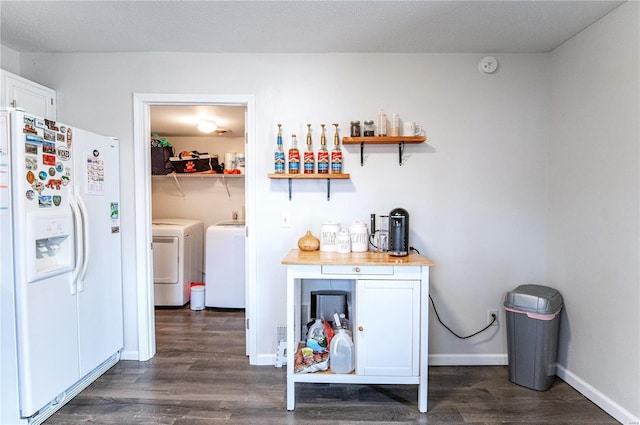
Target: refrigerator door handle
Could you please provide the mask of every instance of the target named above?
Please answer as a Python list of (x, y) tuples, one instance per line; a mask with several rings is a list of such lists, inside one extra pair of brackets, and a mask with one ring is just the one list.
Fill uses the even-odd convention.
[(84, 240), (83, 234), (82, 215), (76, 199), (74, 195), (70, 193), (69, 196), (69, 204), (72, 210), (74, 219), (74, 224), (76, 236), (75, 265), (72, 272), (71, 289), (71, 295), (76, 294), (77, 290), (77, 282), (81, 267), (82, 267), (84, 252), (83, 240)]
[(83, 230), (82, 237), (83, 259), (82, 266), (78, 275), (77, 288), (79, 292), (83, 292), (84, 280), (87, 272), (89, 259), (89, 233), (87, 229), (87, 209), (86, 205), (80, 195), (77, 199), (82, 218), (82, 224)]

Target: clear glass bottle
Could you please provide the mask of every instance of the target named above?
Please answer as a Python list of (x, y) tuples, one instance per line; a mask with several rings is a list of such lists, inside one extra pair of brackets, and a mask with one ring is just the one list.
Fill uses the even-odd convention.
[(317, 166), (318, 174), (329, 174), (329, 153), (326, 146), (325, 124), (321, 124), (322, 129), (321, 136), (321, 144), (320, 149), (318, 153)]
[(342, 154), (340, 146), (340, 141), (338, 129), (339, 124), (334, 123), (335, 128), (334, 143), (334, 147), (331, 153), (331, 174), (342, 174)]
[(304, 153), (304, 174), (313, 174), (315, 171), (315, 157), (312, 144), (312, 139), (310, 129), (312, 124), (307, 124), (308, 130), (306, 138), (306, 149)]
[(275, 165), (274, 174), (285, 174), (285, 153), (283, 147), (281, 127), (281, 124), (277, 124), (278, 128), (277, 139), (277, 146), (275, 152), (274, 159)]
[(299, 150), (297, 146), (297, 141), (296, 134), (292, 134), (291, 144), (290, 148), (288, 152), (288, 170), (289, 174), (299, 174), (300, 168), (300, 155)]

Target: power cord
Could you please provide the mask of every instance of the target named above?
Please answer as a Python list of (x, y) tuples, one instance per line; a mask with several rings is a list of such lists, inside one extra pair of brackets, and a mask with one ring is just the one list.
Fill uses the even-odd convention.
[[(492, 319), (490, 323), (482, 329), (470, 335), (466, 336), (460, 336), (446, 325), (441, 319), (438, 313), (433, 299), (429, 293), (429, 298), (434, 311), (436, 317), (440, 324), (452, 334), (460, 339), (467, 339), (477, 335), (485, 331), (491, 327), (497, 320), (496, 314), (491, 314)], [(417, 249), (413, 247), (409, 247), (410, 252), (412, 250), (420, 254), (420, 253)]]
[(480, 330), (470, 335), (466, 336), (461, 336), (456, 333), (447, 326), (440, 318), (437, 311), (433, 300), (430, 294), (429, 298), (433, 307), (436, 317), (441, 325), (445, 327), (448, 331), (458, 338), (461, 339), (467, 339), (477, 335), (487, 330), (496, 322), (497, 318), (495, 314), (491, 314), (492, 318), (491, 322), (487, 326)]

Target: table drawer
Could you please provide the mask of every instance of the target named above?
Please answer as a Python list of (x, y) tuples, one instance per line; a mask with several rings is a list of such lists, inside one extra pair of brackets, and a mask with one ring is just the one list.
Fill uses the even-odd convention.
[(358, 275), (394, 275), (394, 266), (383, 266), (361, 265), (322, 265), (322, 274)]

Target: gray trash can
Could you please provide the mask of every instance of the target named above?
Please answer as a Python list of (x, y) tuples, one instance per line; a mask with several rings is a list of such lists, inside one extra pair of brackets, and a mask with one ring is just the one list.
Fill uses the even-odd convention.
[(552, 385), (556, 372), (556, 363), (560, 312), (563, 306), (562, 296), (557, 290), (545, 286), (528, 284), (519, 286), (505, 296), (504, 305), (506, 314), (509, 373), (509, 380), (516, 384), (540, 391), (546, 390)]

